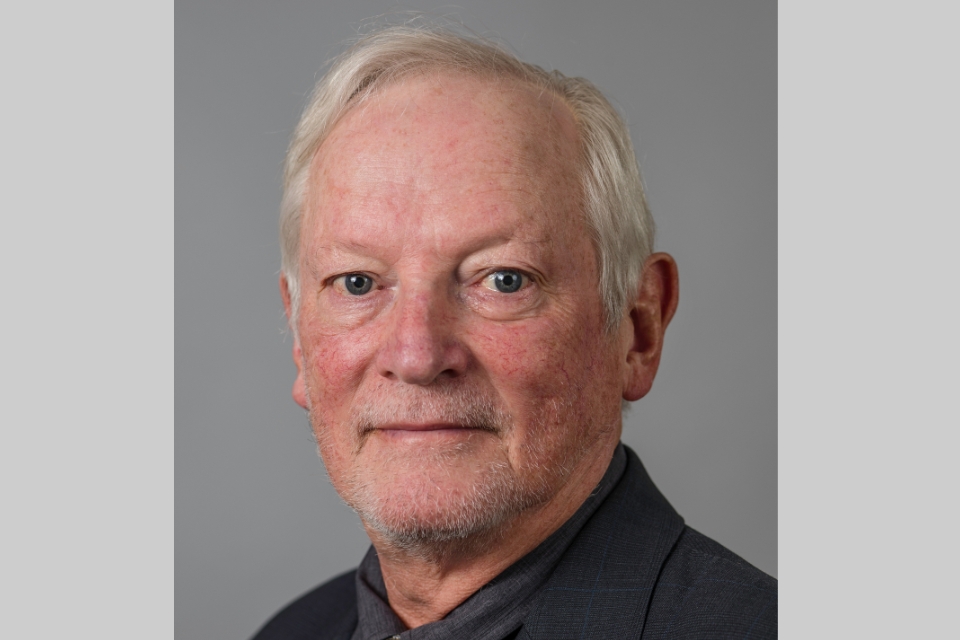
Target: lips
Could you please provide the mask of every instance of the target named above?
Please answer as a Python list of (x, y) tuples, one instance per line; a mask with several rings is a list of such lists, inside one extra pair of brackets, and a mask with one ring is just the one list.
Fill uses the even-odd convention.
[(398, 442), (419, 443), (425, 445), (438, 441), (444, 441), (449, 440), (458, 442), (484, 434), (491, 434), (496, 435), (496, 430), (485, 426), (467, 425), (452, 423), (391, 423), (378, 426), (365, 432), (362, 437), (365, 441), (368, 437), (377, 435), (390, 441)]
[(389, 424), (378, 426), (375, 430), (388, 431), (400, 431), (421, 432), (445, 430), (469, 430), (479, 428), (465, 425), (446, 423), (434, 423), (420, 424), (399, 423), (395, 424)]

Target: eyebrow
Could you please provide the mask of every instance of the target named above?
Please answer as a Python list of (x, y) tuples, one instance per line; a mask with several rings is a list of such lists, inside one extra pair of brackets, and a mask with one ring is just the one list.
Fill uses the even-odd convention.
[[(316, 252), (331, 251), (345, 251), (368, 252), (374, 249), (373, 246), (354, 240), (346, 240), (333, 243), (328, 243), (317, 245)], [(477, 244), (486, 245), (500, 245), (510, 243), (538, 246), (548, 243), (548, 240), (532, 240), (520, 239), (515, 235), (510, 236), (492, 236), (488, 238), (483, 238), (484, 242), (480, 242)]]
[(333, 244), (329, 243), (316, 246), (316, 252), (331, 251), (344, 251), (369, 252), (372, 248), (372, 247), (361, 242), (351, 240), (349, 241), (344, 241)]
[[(318, 267), (323, 262), (323, 257), (332, 255), (335, 260), (339, 253), (347, 258), (355, 256), (359, 258), (369, 258), (377, 260), (376, 251), (382, 247), (370, 245), (360, 241), (344, 239), (317, 245), (311, 255), (316, 259), (308, 261), (310, 270), (319, 277)], [(510, 236), (498, 236), (485, 238), (475, 247), (467, 251), (460, 257), (465, 258), (480, 251), (500, 248), (510, 244), (535, 247), (539, 248), (550, 243), (548, 239), (532, 240), (520, 239), (515, 235)]]

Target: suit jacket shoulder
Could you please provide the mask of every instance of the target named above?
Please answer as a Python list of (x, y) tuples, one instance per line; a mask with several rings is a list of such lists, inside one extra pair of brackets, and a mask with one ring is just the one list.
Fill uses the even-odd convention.
[(628, 460), (623, 478), (578, 535), (549, 580), (525, 622), (520, 638), (534, 640), (601, 640), (609, 638), (752, 639), (777, 637), (777, 582), (714, 541), (689, 528), (653, 484), (636, 454), (627, 448)]
[(357, 624), (355, 569), (334, 578), (300, 597), (279, 612), (254, 636), (253, 640), (345, 640), (349, 638)]
[(776, 638), (778, 621), (777, 600), (777, 580), (764, 573), (719, 544), (687, 526), (665, 563), (651, 601), (644, 637), (695, 640), (711, 638)]

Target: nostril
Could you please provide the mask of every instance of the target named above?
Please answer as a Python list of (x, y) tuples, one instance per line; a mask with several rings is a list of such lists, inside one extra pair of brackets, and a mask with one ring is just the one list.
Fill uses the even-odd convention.
[(417, 385), (429, 385), (441, 379), (447, 380), (460, 377), (465, 371), (468, 359), (463, 346), (455, 342), (444, 344), (433, 343), (429, 348), (424, 344), (412, 345), (398, 342), (380, 353), (380, 374), (388, 380)]

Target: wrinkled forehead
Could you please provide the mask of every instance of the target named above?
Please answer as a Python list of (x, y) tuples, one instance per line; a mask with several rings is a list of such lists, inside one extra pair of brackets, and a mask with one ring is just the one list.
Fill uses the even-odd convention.
[(558, 186), (564, 186), (564, 197), (579, 200), (579, 134), (575, 116), (563, 99), (549, 91), (513, 78), (497, 78), (436, 72), (427, 72), (390, 83), (371, 92), (338, 121), (311, 161), (307, 210), (316, 210), (324, 193), (334, 192), (345, 182), (370, 172), (372, 167), (389, 173), (399, 157), (428, 171), (447, 172), (452, 179), (485, 175), (538, 198), (554, 198)]

